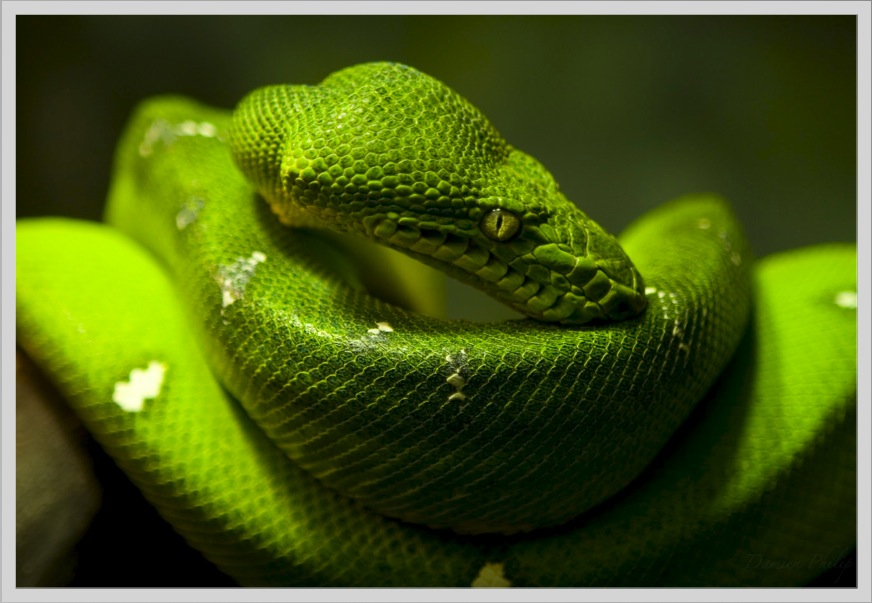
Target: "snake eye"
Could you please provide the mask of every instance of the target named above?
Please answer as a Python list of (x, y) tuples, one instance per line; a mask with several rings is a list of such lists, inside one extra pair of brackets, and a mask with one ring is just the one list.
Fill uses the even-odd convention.
[(494, 240), (504, 242), (509, 240), (516, 236), (520, 231), (521, 223), (518, 217), (514, 214), (508, 211), (499, 208), (490, 211), (484, 215), (480, 223), (480, 227), (486, 236)]

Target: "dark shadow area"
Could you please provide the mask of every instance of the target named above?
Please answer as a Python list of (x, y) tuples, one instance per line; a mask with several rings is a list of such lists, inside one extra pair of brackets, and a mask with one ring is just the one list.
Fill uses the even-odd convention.
[(78, 566), (70, 587), (131, 588), (149, 588), (223, 587), (236, 586), (235, 582), (209, 562), (197, 551), (190, 547), (155, 510), (112, 460), (93, 440), (89, 440), (87, 447), (94, 461), (95, 472), (104, 488), (104, 503), (77, 548)]

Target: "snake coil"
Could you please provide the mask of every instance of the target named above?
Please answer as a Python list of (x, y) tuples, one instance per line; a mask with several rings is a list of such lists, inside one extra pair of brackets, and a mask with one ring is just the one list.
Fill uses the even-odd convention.
[[(246, 96), (233, 115), (176, 97), (149, 100), (138, 109), (119, 144), (105, 227), (52, 220), (18, 224), (18, 339), (61, 385), (85, 423), (171, 523), (217, 565), (244, 584), (456, 585), (491, 582), (522, 585), (795, 583), (810, 576), (789, 564), (768, 573), (751, 568), (750, 555), (810, 556), (823, 543), (850, 545), (852, 530), (825, 528), (821, 518), (853, 508), (851, 451), (853, 311), (828, 301), (855, 290), (853, 248), (832, 247), (755, 265), (737, 220), (724, 201), (708, 194), (683, 198), (650, 212), (615, 239), (568, 201), (542, 164), (508, 144), (477, 109), (442, 83), (402, 64), (374, 63), (343, 69), (316, 86), (272, 86)], [(481, 288), (531, 318), (490, 324), (438, 320), (380, 301), (348, 278), (348, 266), (317, 233), (327, 226), (389, 246)], [(829, 368), (812, 387), (802, 373), (812, 357)], [(806, 315), (814, 305), (818, 318), (802, 330), (784, 322)], [(57, 243), (81, 252), (40, 260)], [(832, 488), (808, 490), (813, 476), (829, 478)], [(809, 528), (800, 535), (790, 527), (798, 520)], [(797, 386), (807, 392), (795, 408)], [(799, 294), (784, 294), (785, 279)]]

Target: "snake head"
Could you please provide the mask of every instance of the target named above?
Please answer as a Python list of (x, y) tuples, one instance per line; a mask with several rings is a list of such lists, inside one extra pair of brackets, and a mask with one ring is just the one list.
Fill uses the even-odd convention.
[(356, 234), (406, 253), (480, 289), (534, 319), (579, 324), (599, 320), (620, 320), (639, 314), (646, 305), (643, 280), (616, 240), (563, 196), (551, 174), (536, 160), (509, 145), (480, 111), (443, 83), (410, 67), (393, 63), (370, 63), (339, 70), (316, 86), (289, 85), (260, 88), (243, 99), (234, 112), (230, 146), (236, 162), (283, 222), (295, 226), (324, 227)]

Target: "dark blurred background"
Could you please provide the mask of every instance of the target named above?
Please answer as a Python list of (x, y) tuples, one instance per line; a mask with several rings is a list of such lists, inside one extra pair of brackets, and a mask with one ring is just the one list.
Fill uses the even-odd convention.
[[(536, 157), (553, 172), (566, 194), (609, 230), (617, 232), (646, 210), (687, 192), (712, 191), (731, 199), (759, 256), (815, 242), (856, 240), (856, 18), (849, 16), (656, 16), (515, 16), (49, 17), (17, 17), (17, 216), (56, 214), (99, 219), (107, 192), (114, 144), (135, 103), (150, 95), (179, 92), (228, 109), (251, 88), (272, 83), (315, 83), (338, 68), (365, 61), (392, 60), (407, 63), (446, 82), (478, 106), (512, 144)], [(92, 445), (97, 475), (105, 485), (103, 509), (79, 547), (73, 585), (198, 586), (227, 583), (163, 524), (100, 451)], [(817, 585), (844, 584), (844, 572), (829, 573)]]
[(620, 231), (632, 218), (673, 197), (689, 192), (712, 191), (734, 202), (759, 255), (819, 241), (856, 239), (856, 22), (853, 16), (509, 16), (53, 17), (18, 17), (17, 38), (17, 215), (64, 214), (99, 219), (108, 185), (114, 144), (133, 106), (146, 96), (179, 92), (228, 109), (248, 90), (270, 83), (315, 83), (338, 68), (369, 60), (403, 61), (446, 82), (481, 108), (510, 142), (541, 160), (554, 174), (568, 196), (609, 230)]

